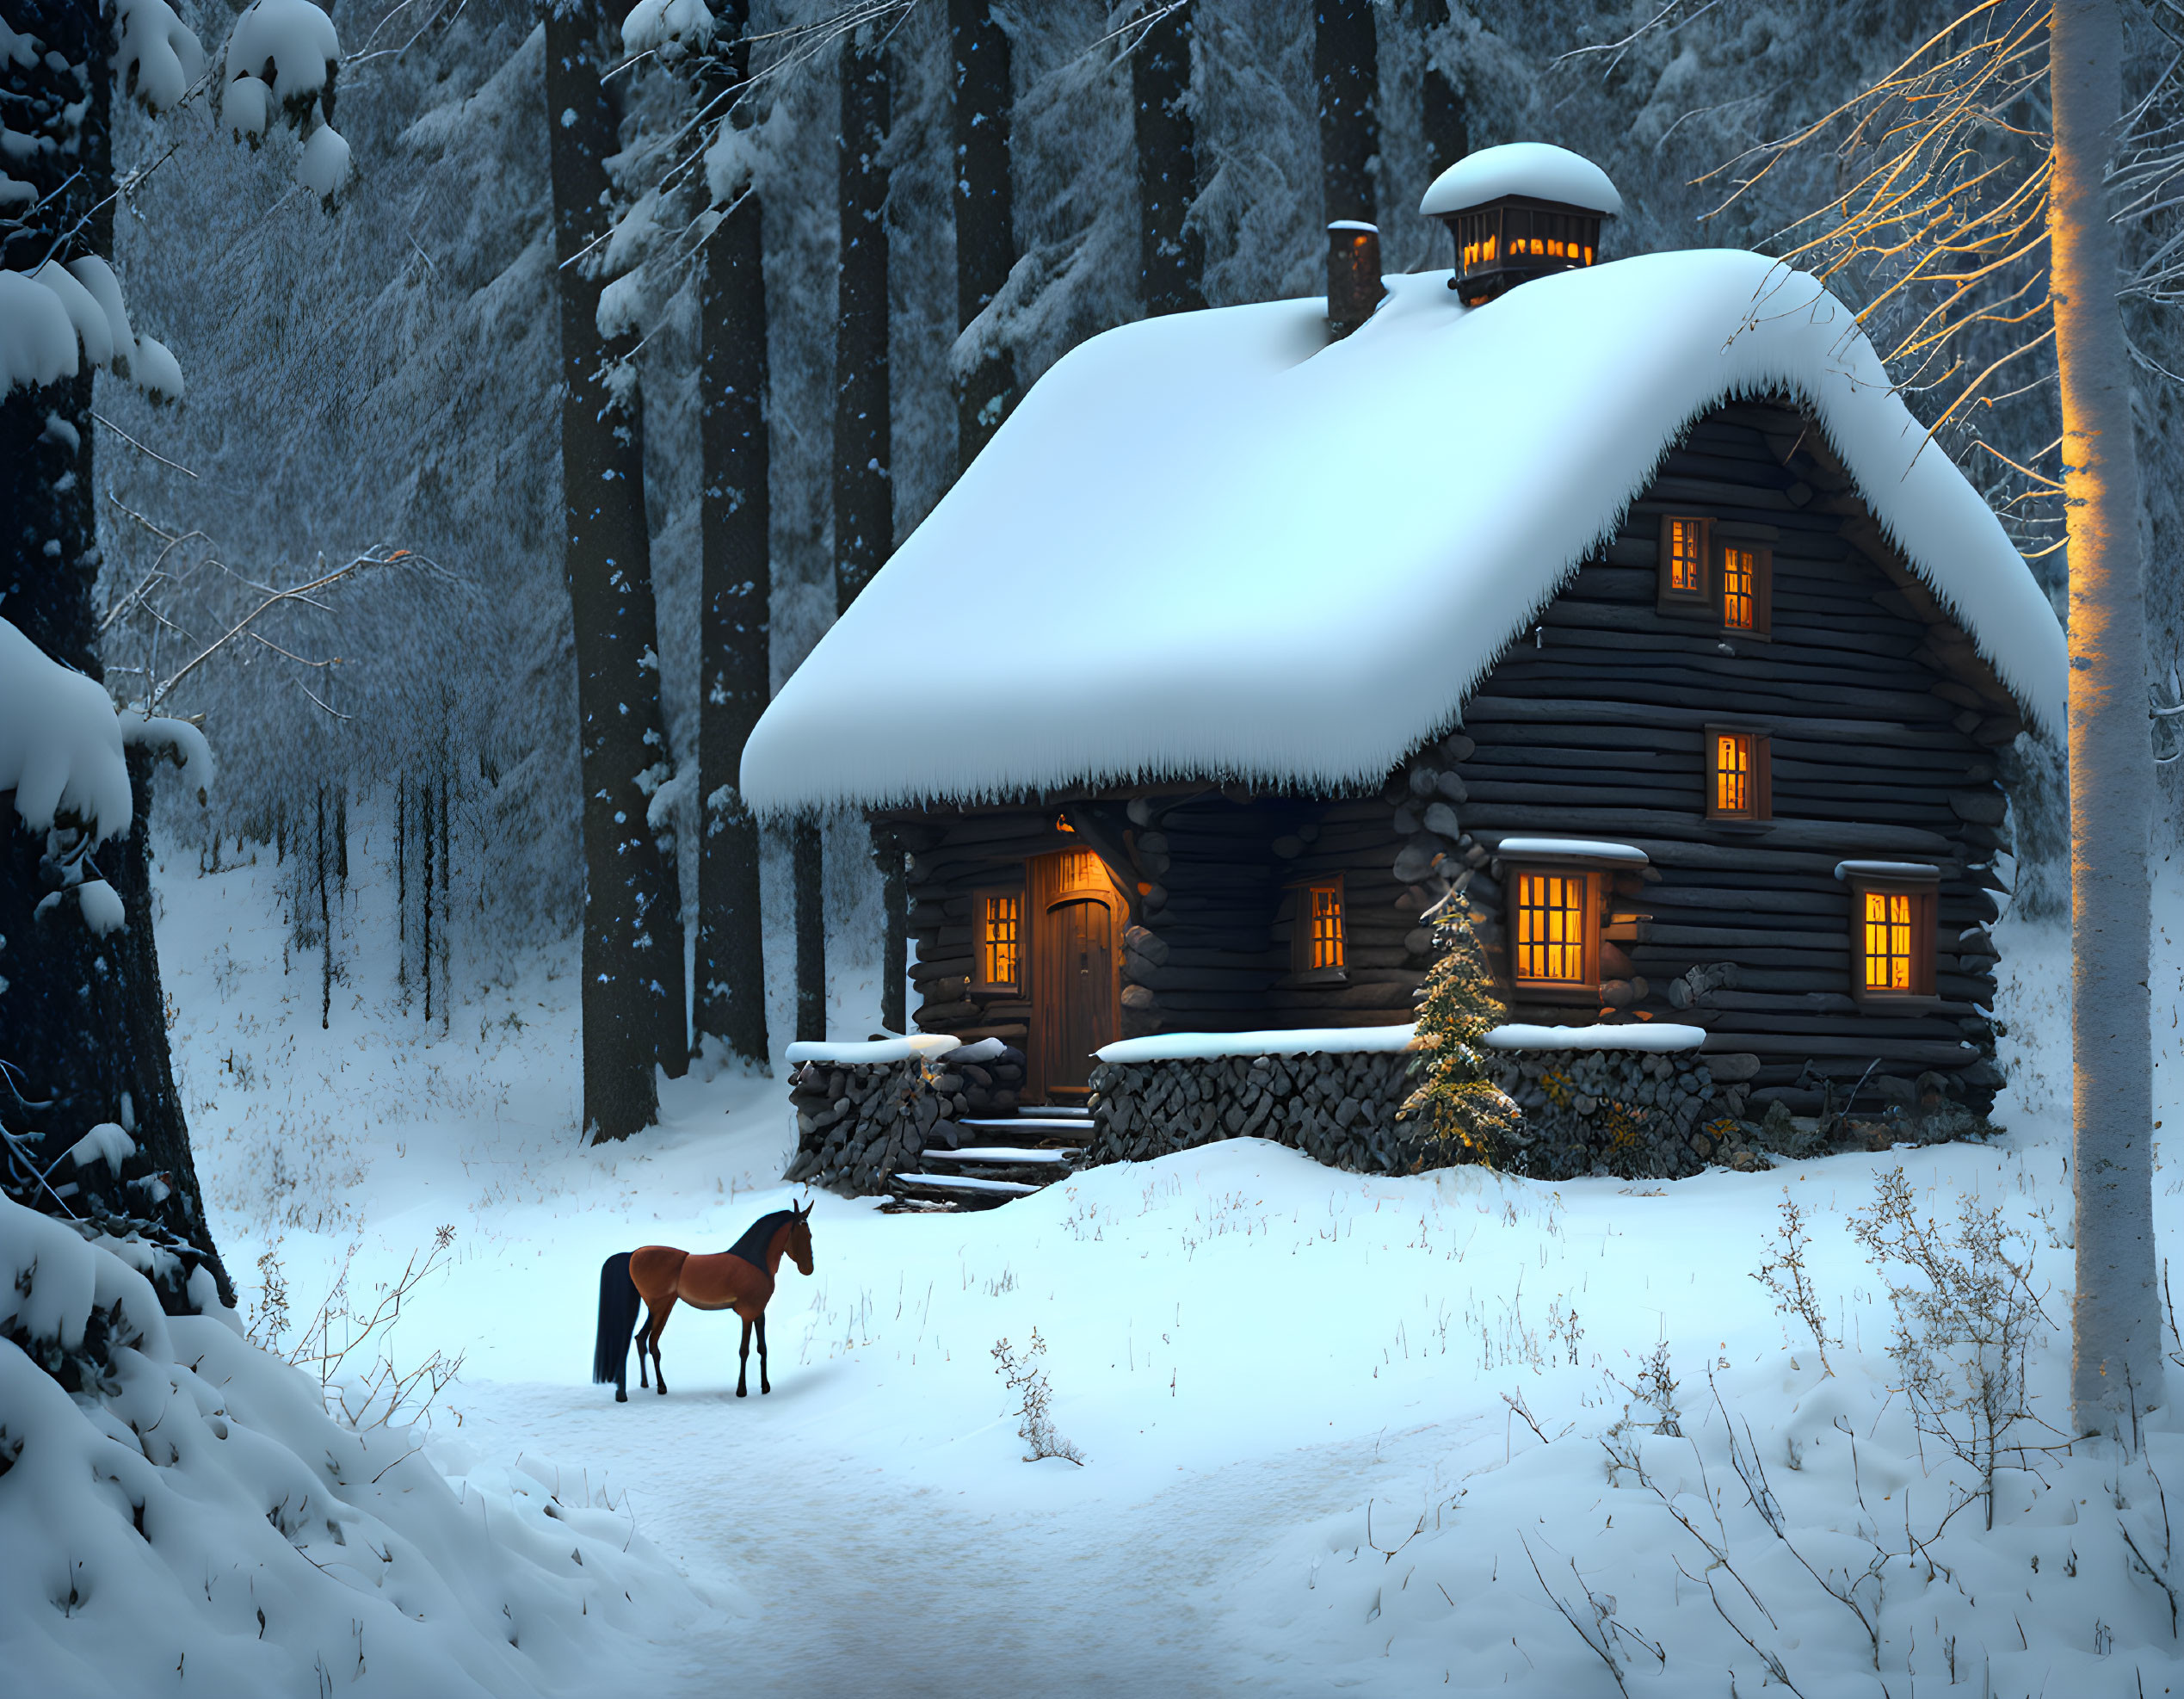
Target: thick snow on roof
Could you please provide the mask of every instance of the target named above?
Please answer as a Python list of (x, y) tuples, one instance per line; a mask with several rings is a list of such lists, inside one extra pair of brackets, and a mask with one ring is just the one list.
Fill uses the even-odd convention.
[(1684, 1024), (1654, 1022), (1567, 1027), (1520, 1023), (1502, 1024), (1486, 1033), (1484, 1041), (1490, 1048), (1533, 1050), (1622, 1050), (1664, 1053), (1700, 1047), (1706, 1035), (1703, 1029)]
[(1429, 186), (1418, 208), (1422, 215), (1435, 216), (1462, 211), (1504, 196), (1519, 195), (1590, 209), (1613, 217), (1622, 213), (1622, 200), (1608, 176), (1596, 164), (1569, 150), (1542, 143), (1512, 143), (1472, 152), (1442, 172)]
[[(1746, 252), (1701, 250), (1648, 256), (1533, 281), (1477, 309), (1458, 306), (1440, 273), (1388, 278), (1391, 293), (1368, 324), (1330, 346), (1317, 299), (1146, 319), (1093, 338), (1058, 361), (783, 688), (749, 741), (741, 772), (744, 797), (760, 812), (989, 798), (1040, 788), (1198, 777), (1323, 788), (1378, 782), (1421, 740), (1456, 723), (1468, 694), (1616, 522), (1687, 426), (1724, 399), (1783, 391), (1807, 405), (1891, 539), (2040, 726), (2060, 727), (2065, 695), (2064, 643), (2052, 610), (1990, 510), (1902, 405), (1852, 316), (1814, 281)], [(958, 733), (934, 737), (929, 717), (904, 711), (939, 689), (976, 693)]]
[(1113, 1065), (1139, 1065), (1174, 1060), (1196, 1060), (1255, 1056), (1288, 1056), (1311, 1053), (1394, 1053), (1410, 1049), (1416, 1035), (1415, 1023), (1397, 1025), (1329, 1029), (1290, 1029), (1219, 1033), (1172, 1033), (1123, 1040), (1104, 1046), (1094, 1053), (1099, 1061)]

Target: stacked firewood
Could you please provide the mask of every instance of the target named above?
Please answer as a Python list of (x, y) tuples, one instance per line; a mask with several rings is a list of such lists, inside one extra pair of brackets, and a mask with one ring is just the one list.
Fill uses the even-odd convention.
[(885, 1189), (888, 1178), (899, 1171), (914, 1171), (927, 1148), (957, 1149), (964, 1141), (964, 1121), (1013, 1115), (1025, 1076), (1025, 1057), (1015, 1047), (988, 1039), (932, 1059), (859, 1066), (819, 1061), (805, 1062), (790, 1073), (791, 1100), (797, 1119), (798, 1146), (783, 1177), (865, 1195)]

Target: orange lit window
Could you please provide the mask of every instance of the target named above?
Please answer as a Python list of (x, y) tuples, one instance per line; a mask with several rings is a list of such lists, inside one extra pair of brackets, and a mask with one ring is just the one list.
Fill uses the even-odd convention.
[(1854, 886), (1854, 992), (1861, 1002), (1934, 996), (1935, 887), (1890, 881), (1878, 884), (1860, 882)]
[(1594, 984), (1589, 949), (1591, 921), (1590, 879), (1584, 872), (1520, 872), (1515, 887), (1515, 979), (1521, 985), (1577, 987)]
[(1907, 894), (1868, 891), (1864, 898), (1864, 985), (1866, 991), (1909, 992), (1913, 987), (1913, 911), (1916, 899)]
[(1019, 983), (1022, 930), (1022, 897), (1019, 893), (987, 892), (977, 898), (978, 924), (977, 942), (978, 984), (984, 988), (1014, 989)]
[(1724, 549), (1723, 568), (1723, 624), (1731, 628), (1750, 629), (1755, 626), (1756, 615), (1756, 556), (1754, 551), (1732, 547)]
[(1707, 569), (1711, 522), (1704, 517), (1670, 515), (1662, 519), (1658, 553), (1659, 570), (1657, 590), (1660, 601), (1685, 605), (1694, 611), (1703, 611), (1711, 605)]
[(1304, 917), (1307, 923), (1305, 940), (1307, 959), (1305, 965), (1310, 968), (1341, 967), (1345, 960), (1342, 888), (1339, 884), (1311, 885), (1305, 892), (1309, 911)]
[(1761, 820), (1771, 818), (1771, 755), (1768, 734), (1731, 728), (1707, 727), (1706, 733), (1709, 760), (1708, 818)]
[(1771, 624), (1771, 551), (1763, 547), (1733, 541), (1722, 545), (1718, 556), (1718, 607), (1724, 629), (1767, 636)]

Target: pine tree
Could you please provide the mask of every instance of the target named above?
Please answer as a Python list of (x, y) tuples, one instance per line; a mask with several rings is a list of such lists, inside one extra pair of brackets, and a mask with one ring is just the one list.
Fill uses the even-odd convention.
[(1424, 1080), (1403, 1105), (1401, 1118), (1423, 1123), (1426, 1131), (1456, 1159), (1502, 1166), (1519, 1113), (1515, 1104), (1487, 1078), (1481, 1047), (1486, 1034), (1501, 1022), (1503, 1012), (1465, 900), (1453, 893), (1440, 906), (1434, 924), (1436, 960), (1419, 992), (1416, 1047), (1410, 1070)]

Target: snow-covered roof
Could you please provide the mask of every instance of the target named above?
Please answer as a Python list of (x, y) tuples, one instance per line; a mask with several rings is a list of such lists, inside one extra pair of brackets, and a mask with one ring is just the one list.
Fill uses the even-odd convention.
[(1443, 171), (1430, 184), (1420, 204), (1420, 213), (1436, 217), (1461, 211), (1506, 196), (1524, 196), (1581, 207), (1616, 217), (1623, 211), (1621, 197), (1605, 172), (1596, 164), (1567, 149), (1533, 142), (1502, 145), (1471, 153)]
[[(1740, 250), (1655, 254), (1536, 279), (1478, 308), (1459, 306), (1441, 273), (1396, 277), (1371, 321), (1330, 345), (1318, 299), (1166, 315), (1095, 337), (1058, 361), (787, 682), (751, 735), (741, 769), (743, 796), (760, 812), (984, 799), (1060, 787), (1200, 778), (1317, 789), (1376, 782), (1424, 738), (1458, 722), (1465, 699), (1589, 553), (1603, 543), (1689, 424), (1726, 399), (1785, 392), (1805, 405), (1895, 545), (2040, 726), (2059, 728), (2065, 699), (2064, 639), (2051, 607), (1989, 508), (1903, 406), (1853, 317), (1812, 279)], [(908, 707), (935, 697), (974, 689), (978, 708), (945, 738)]]

